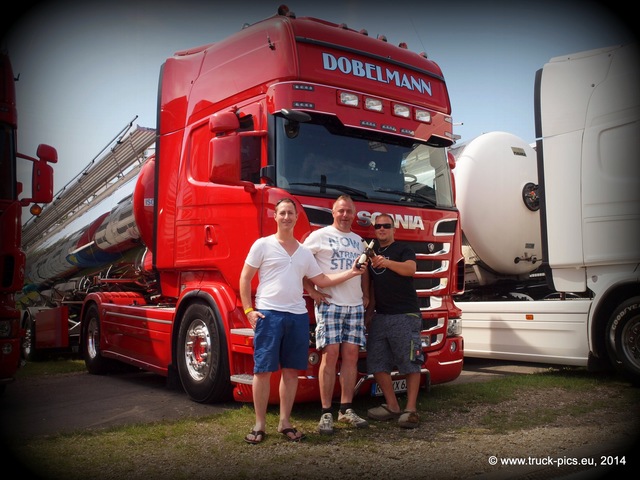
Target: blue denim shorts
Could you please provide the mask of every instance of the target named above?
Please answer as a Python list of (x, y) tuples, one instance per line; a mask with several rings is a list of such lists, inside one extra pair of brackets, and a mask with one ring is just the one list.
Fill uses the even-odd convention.
[(259, 310), (265, 317), (257, 320), (254, 335), (254, 373), (274, 372), (282, 368), (287, 368), (301, 370), (306, 370), (308, 362), (309, 342), (309, 317), (307, 313), (300, 314), (271, 310)]

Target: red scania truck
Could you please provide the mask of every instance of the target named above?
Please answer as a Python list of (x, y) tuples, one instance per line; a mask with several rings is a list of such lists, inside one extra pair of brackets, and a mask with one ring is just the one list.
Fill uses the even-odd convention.
[[(236, 401), (250, 402), (253, 367), (253, 332), (244, 314), (238, 294), (239, 275), (250, 246), (257, 238), (275, 233), (274, 208), (279, 198), (292, 197), (301, 213), (294, 232), (301, 242), (315, 229), (332, 223), (331, 204), (341, 194), (351, 194), (359, 211), (352, 229), (364, 238), (374, 238), (372, 222), (380, 212), (390, 213), (396, 221), (396, 239), (410, 243), (417, 253), (416, 281), (423, 318), (423, 385), (447, 382), (459, 377), (464, 360), (459, 310), (451, 300), (464, 286), (459, 214), (454, 204), (451, 170), (453, 159), (445, 150), (453, 141), (448, 92), (440, 68), (425, 56), (338, 24), (308, 17), (298, 18), (283, 5), (277, 15), (254, 24), (221, 41), (174, 54), (161, 68), (154, 152), (141, 167), (133, 193), (111, 212), (64, 241), (34, 253), (31, 280), (40, 292), (51, 291), (47, 307), (33, 308), (35, 343), (30, 346), (37, 351), (41, 317), (44, 324), (73, 325), (89, 372), (105, 373), (119, 361), (178, 380), (192, 401), (215, 402), (232, 396)], [(318, 375), (319, 359), (314, 340), (315, 322), (311, 314), (308, 370), (301, 372), (296, 401), (319, 400)], [(85, 269), (80, 259), (121, 251), (118, 264), (110, 264), (109, 270)], [(372, 378), (365, 375), (363, 350), (358, 394), (376, 391)], [(277, 403), (277, 379), (274, 374), (271, 403)], [(403, 390), (403, 377), (395, 376), (397, 389)], [(57, 256), (68, 262), (56, 270)], [(123, 248), (115, 237), (125, 233)]]
[[(37, 150), (38, 159), (17, 153), (17, 112), (13, 69), (8, 54), (1, 52), (0, 57), (0, 253), (0, 392), (4, 391), (8, 383), (14, 381), (16, 373), (22, 362), (21, 342), (24, 337), (24, 329), (20, 321), (20, 312), (16, 307), (15, 294), (23, 288), (25, 268), (25, 255), (21, 248), (22, 208), (33, 203), (31, 210), (34, 215), (38, 213), (41, 207), (37, 204), (51, 202), (53, 193), (53, 171), (50, 163), (57, 162), (57, 152), (52, 147), (41, 144)], [(17, 158), (32, 162), (31, 198), (19, 198), (22, 193), (22, 185), (18, 180)]]

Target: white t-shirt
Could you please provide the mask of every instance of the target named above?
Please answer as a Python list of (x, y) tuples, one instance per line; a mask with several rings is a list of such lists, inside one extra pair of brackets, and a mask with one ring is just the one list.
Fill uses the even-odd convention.
[[(362, 239), (359, 235), (353, 232), (344, 233), (331, 225), (312, 232), (304, 241), (304, 245), (313, 253), (318, 264), (325, 274), (338, 273), (352, 268), (354, 262), (365, 249)], [(331, 303), (342, 306), (355, 306), (363, 304), (363, 296), (360, 276), (357, 276), (332, 287), (323, 288), (315, 287), (320, 291), (332, 296), (327, 300)]]
[(321, 274), (321, 270), (310, 251), (300, 244), (294, 254), (290, 256), (275, 237), (275, 234), (259, 239), (252, 245), (245, 261), (249, 265), (258, 269), (259, 284), (257, 288), (255, 304), (258, 311), (262, 309), (284, 311), (297, 314), (307, 313), (306, 305), (303, 296), (303, 277), (313, 278)]

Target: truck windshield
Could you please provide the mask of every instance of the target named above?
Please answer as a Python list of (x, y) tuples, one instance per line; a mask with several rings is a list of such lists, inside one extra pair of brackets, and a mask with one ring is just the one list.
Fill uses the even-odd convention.
[(410, 139), (404, 139), (372, 133), (370, 137), (360, 130), (353, 136), (348, 131), (330, 123), (299, 123), (276, 117), (276, 185), (294, 194), (334, 197), (342, 193), (350, 194), (355, 200), (385, 203), (408, 203), (431, 207), (453, 207), (450, 172), (445, 149), (430, 147)]

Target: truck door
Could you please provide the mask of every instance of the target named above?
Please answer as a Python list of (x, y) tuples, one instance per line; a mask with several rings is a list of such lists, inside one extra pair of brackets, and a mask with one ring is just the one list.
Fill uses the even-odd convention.
[[(245, 256), (254, 240), (262, 235), (261, 224), (263, 203), (260, 191), (256, 187), (260, 180), (259, 175), (264, 140), (267, 136), (256, 130), (257, 118), (257, 108), (243, 109), (237, 130), (213, 131), (221, 125), (220, 116), (190, 131), (187, 147), (189, 157), (186, 167), (185, 183), (187, 187), (178, 203), (176, 230), (176, 267), (180, 269), (219, 270), (227, 280), (236, 288)], [(223, 115), (236, 115), (226, 111)]]

